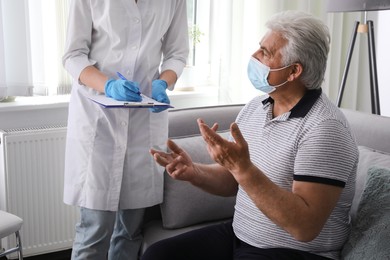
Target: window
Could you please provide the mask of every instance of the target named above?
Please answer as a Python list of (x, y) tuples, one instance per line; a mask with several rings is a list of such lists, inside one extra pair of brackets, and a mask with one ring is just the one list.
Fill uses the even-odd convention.
[(187, 11), (188, 23), (190, 50), (187, 64), (176, 86), (177, 91), (194, 91), (196, 87), (211, 86), (210, 77), (210, 68), (209, 35), (209, 20), (210, 1), (198, 0), (187, 0)]
[(0, 24), (0, 41), (3, 45), (0, 45), (0, 54), (4, 63), (4, 67), (0, 67), (0, 82), (2, 86), (7, 86), (8, 90), (8, 95), (32, 95), (33, 90), (34, 94), (45, 95), (50, 95), (65, 94), (69, 93), (71, 81), (69, 77), (62, 67), (61, 60), (65, 38), (68, 0), (36, 0), (32, 1), (22, 0), (13, 0), (11, 1), (1, 1), (0, 4), (1, 19)]
[[(222, 0), (187, 0), (188, 16), (190, 43), (190, 53), (187, 65), (184, 70), (176, 86), (176, 91), (193, 91), (196, 93), (202, 93), (200, 99), (206, 99), (209, 101), (197, 102), (200, 100), (192, 99), (192, 105), (202, 105), (240, 103), (247, 101), (248, 97), (252, 97), (255, 91), (251, 86), (246, 76), (246, 65), (250, 55), (257, 49), (258, 35), (252, 32), (261, 30), (258, 21), (256, 13), (259, 6), (258, 1), (246, 1), (238, 2)], [(246, 23), (254, 22), (251, 26), (247, 28)]]
[[(258, 6), (257, 2), (246, 4), (223, 0), (186, 0), (188, 9), (188, 20), (190, 43), (190, 52), (187, 65), (177, 83), (175, 91), (171, 93), (174, 99), (182, 94), (189, 99), (185, 101), (185, 105), (197, 100), (208, 101), (199, 103), (203, 105), (234, 103), (242, 102), (246, 95), (250, 96), (252, 91), (246, 78), (246, 63), (249, 56), (256, 48), (258, 39), (249, 40), (245, 35), (253, 35), (252, 31), (256, 26), (251, 27), (249, 34), (243, 22), (236, 19), (233, 23), (232, 16), (247, 19), (255, 17), (253, 5)], [(69, 0), (13, 0), (11, 1), (0, 1), (0, 5), (2, 17), (0, 27), (4, 31), (0, 31), (0, 54), (4, 62), (0, 64), (0, 84), (7, 87), (16, 95), (31, 95), (33, 90), (35, 95), (51, 95), (66, 94), (70, 92), (71, 84), (71, 79), (68, 74), (63, 68), (61, 62), (65, 41), (66, 24)], [(251, 11), (249, 16), (243, 16), (243, 11)]]
[[(256, 0), (187, 0), (190, 44), (191, 49), (187, 64), (173, 92), (169, 92), (172, 101), (183, 100), (174, 107), (181, 107), (239, 103), (245, 103), (259, 93), (251, 85), (248, 79), (246, 70), (249, 57), (257, 48), (261, 37), (265, 32), (264, 24), (272, 14), (285, 10), (302, 10), (318, 16), (328, 24), (331, 32), (332, 44), (328, 62), (328, 69), (323, 87), (324, 91), (332, 100), (336, 99), (340, 80), (344, 67), (344, 52), (348, 48), (350, 28), (354, 21), (361, 18), (359, 13), (326, 14), (326, 1), (290, 0), (261, 1)], [(0, 0), (0, 92), (6, 85), (10, 95), (47, 95), (68, 94), (71, 87), (71, 79), (61, 63), (65, 41), (66, 24), (69, 0)], [(356, 92), (368, 83), (361, 81), (359, 71), (368, 70), (364, 61), (355, 63), (349, 77), (359, 79), (351, 83)], [(343, 103), (348, 102), (358, 108), (369, 102), (363, 94), (359, 95), (355, 94), (344, 98)], [(377, 49), (384, 54), (386, 47)], [(383, 88), (387, 83), (378, 84)], [(378, 58), (383, 56), (378, 52)], [(361, 48), (364, 53), (367, 49)], [(378, 43), (379, 47), (385, 45)]]

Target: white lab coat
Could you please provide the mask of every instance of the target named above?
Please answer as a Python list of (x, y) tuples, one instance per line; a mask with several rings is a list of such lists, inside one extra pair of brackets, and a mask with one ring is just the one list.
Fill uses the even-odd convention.
[(78, 83), (78, 79), (81, 72), (85, 67), (93, 65), (112, 78), (117, 78), (115, 72), (120, 72), (128, 79), (140, 83), (141, 93), (151, 96), (151, 80), (158, 78), (162, 52), (164, 54), (161, 70), (173, 69), (179, 77), (185, 64), (188, 53), (188, 39), (186, 9), (185, 1), (181, 0), (139, 0), (137, 5), (134, 0), (105, 0), (71, 0), (68, 35), (63, 62), (64, 66), (74, 79), (69, 107), (68, 128), (66, 145), (64, 199), (65, 203), (93, 209), (115, 211), (119, 209), (142, 208), (161, 203), (163, 188), (163, 169), (155, 163), (148, 151), (152, 147), (165, 148), (168, 129), (167, 112), (153, 113), (146, 109), (103, 108), (82, 95), (93, 90)]

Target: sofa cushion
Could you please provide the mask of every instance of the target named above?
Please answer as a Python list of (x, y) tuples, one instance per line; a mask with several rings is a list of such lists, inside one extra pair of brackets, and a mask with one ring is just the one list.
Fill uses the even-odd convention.
[[(181, 228), (200, 223), (229, 218), (233, 217), (235, 197), (229, 197), (229, 198), (212, 195), (205, 192), (187, 182), (174, 180), (165, 172), (164, 181), (164, 195), (163, 202), (160, 206), (161, 210), (163, 227), (169, 229)], [(208, 155), (205, 143), (201, 136), (185, 137), (173, 140), (189, 154), (194, 162), (213, 163), (212, 159)], [(221, 134), (226, 137), (227, 133)]]
[(390, 259), (390, 249), (389, 245), (390, 237), (390, 168), (385, 168), (371, 167), (368, 172), (367, 180), (358, 209), (357, 215), (355, 221), (352, 222), (352, 228), (350, 236), (342, 251), (342, 255), (344, 259), (374, 259), (373, 256), (377, 259)]
[(351, 213), (352, 221), (356, 216), (357, 210), (362, 194), (366, 181), (368, 169), (373, 166), (379, 166), (387, 168), (390, 168), (390, 154), (363, 146), (359, 146), (359, 160), (356, 179), (356, 189), (355, 194), (351, 208)]

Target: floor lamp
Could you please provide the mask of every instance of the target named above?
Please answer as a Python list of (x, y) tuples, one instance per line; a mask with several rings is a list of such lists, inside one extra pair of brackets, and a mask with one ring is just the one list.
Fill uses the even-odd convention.
[(356, 21), (352, 32), (350, 44), (348, 51), (346, 63), (337, 99), (337, 106), (340, 107), (344, 91), (345, 85), (354, 48), (357, 33), (368, 33), (368, 46), (370, 77), (371, 108), (373, 114), (377, 114), (380, 115), (380, 110), (378, 86), (376, 59), (373, 21), (369, 20), (367, 22), (367, 12), (370, 11), (386, 10), (390, 9), (390, 0), (328, 0), (327, 12), (348, 12), (359, 11), (364, 12), (364, 23)]

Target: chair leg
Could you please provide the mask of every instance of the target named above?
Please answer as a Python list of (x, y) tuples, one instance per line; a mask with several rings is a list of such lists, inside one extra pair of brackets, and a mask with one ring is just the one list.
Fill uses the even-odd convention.
[(23, 260), (22, 246), (21, 239), (19, 232), (20, 231), (16, 231), (15, 233), (16, 239), (16, 246), (3, 251), (4, 252), (0, 252), (0, 258), (5, 257), (10, 254), (13, 253), (17, 252), (19, 260)]
[(19, 248), (18, 252), (18, 256), (19, 260), (23, 260), (22, 246), (21, 239), (19, 232), (20, 231), (16, 231), (15, 233), (16, 237), (16, 243), (18, 250)]

